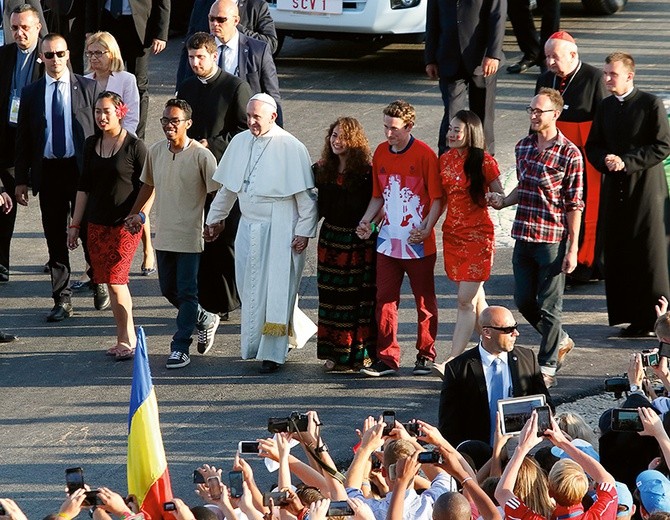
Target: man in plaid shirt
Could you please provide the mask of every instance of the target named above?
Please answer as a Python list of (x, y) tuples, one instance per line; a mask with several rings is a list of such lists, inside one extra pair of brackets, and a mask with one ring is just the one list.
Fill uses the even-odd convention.
[(517, 306), (528, 322), (542, 335), (538, 359), (547, 389), (556, 385), (556, 372), (568, 352), (574, 347), (574, 343), (562, 328), (561, 316), (565, 274), (572, 272), (577, 264), (578, 238), (583, 207), (583, 160), (580, 150), (557, 129), (556, 122), (564, 106), (563, 98), (557, 90), (542, 87), (526, 109), (529, 114), (532, 133), (518, 142), (515, 149), (518, 186), (507, 196), (490, 192), (487, 196), (489, 204), (496, 209), (518, 204), (516, 215), (511, 234), (516, 240), (513, 256), (513, 268), (515, 283), (514, 299)]

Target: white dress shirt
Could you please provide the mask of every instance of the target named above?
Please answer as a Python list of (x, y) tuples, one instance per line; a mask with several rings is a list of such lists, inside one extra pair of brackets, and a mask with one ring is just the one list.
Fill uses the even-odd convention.
[(503, 394), (504, 398), (512, 396), (512, 387), (508, 359), (508, 353), (504, 352), (497, 356), (486, 351), (480, 343), (478, 347), (481, 359), (486, 382), (488, 398), (490, 403), (490, 394), (491, 382), (493, 375), (492, 365), (495, 358), (497, 357), (502, 361), (503, 389)]
[(231, 74), (239, 77), (239, 32), (235, 30), (235, 35), (225, 44), (217, 38), (216, 39), (217, 46), (219, 51), (222, 55), (221, 62), (223, 70)]
[[(66, 147), (64, 158), (75, 156), (75, 151), (72, 129), (71, 77), (69, 70), (67, 70), (59, 80), (59, 89), (63, 97)], [(45, 97), (46, 135), (44, 153), (44, 157), (50, 159), (56, 158), (53, 152), (52, 138), (53, 134), (52, 115), (52, 97), (54, 93), (54, 85), (56, 80), (47, 74), (45, 74), (46, 85), (45, 86)]]
[[(128, 108), (128, 112), (122, 123), (122, 127), (135, 136), (139, 122), (140, 102), (139, 93), (135, 76), (127, 71), (119, 71), (111, 73), (108, 79), (106, 90), (118, 94), (122, 99)], [(85, 77), (95, 80), (95, 73), (89, 73)]]

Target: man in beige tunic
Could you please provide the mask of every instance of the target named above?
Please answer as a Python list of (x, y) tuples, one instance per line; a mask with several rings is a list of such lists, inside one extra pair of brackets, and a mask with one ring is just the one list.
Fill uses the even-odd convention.
[(293, 136), (275, 124), (277, 104), (268, 94), (257, 94), (251, 98), (247, 106), (247, 122), (249, 130), (236, 135), (231, 141), (214, 175), (214, 179), (222, 185), (211, 206), (206, 223), (205, 240), (215, 240), (223, 229), (225, 220), (236, 199), (240, 201), (241, 217), (235, 244), (236, 256), (235, 261), (236, 277), (242, 303), (241, 330), (241, 354), (243, 359), (255, 358), (262, 361), (260, 373), (273, 373), (285, 362), (289, 346), (302, 347), (316, 330), (315, 326), (297, 307), (296, 298), (304, 264), (308, 239), (316, 234), (318, 215), (310, 157), (304, 145)]

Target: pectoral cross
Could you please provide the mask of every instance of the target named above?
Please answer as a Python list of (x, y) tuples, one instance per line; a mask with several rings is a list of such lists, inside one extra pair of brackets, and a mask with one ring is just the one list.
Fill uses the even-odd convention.
[(249, 187), (250, 181), (248, 178), (245, 178), (243, 181), (243, 190), (245, 193), (247, 192)]

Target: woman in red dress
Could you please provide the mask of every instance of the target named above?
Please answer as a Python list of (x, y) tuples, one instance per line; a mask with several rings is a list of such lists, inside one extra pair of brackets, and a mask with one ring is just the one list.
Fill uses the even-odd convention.
[(490, 191), (503, 193), (498, 165), (494, 158), (484, 150), (484, 138), (482, 122), (473, 111), (463, 110), (457, 113), (450, 123), (447, 135), (449, 150), (440, 156), (440, 168), (442, 184), (445, 195), (447, 212), (443, 227), (443, 246), (445, 269), (449, 278), (457, 284), (458, 309), (451, 350), (448, 360), (461, 354), (465, 349), (473, 333), (478, 315), (487, 306), (482, 283), (489, 278), (492, 265), (494, 249), (494, 227), (490, 217), (484, 195)]
[(95, 121), (102, 135), (93, 135), (86, 140), (84, 147), (84, 166), (79, 183), (74, 213), (68, 233), (68, 244), (71, 249), (77, 248), (81, 224), (87, 229), (86, 240), (91, 262), (93, 282), (97, 284), (109, 283), (112, 308), (117, 328), (117, 340), (115, 345), (107, 350), (107, 354), (121, 360), (131, 359), (134, 354), (136, 343), (132, 310), (132, 301), (128, 287), (129, 271), (141, 234), (133, 234), (125, 230), (124, 223), (136, 199), (141, 185), (140, 176), (146, 156), (146, 148), (143, 142), (122, 127), (122, 121), (128, 110), (118, 94), (104, 90), (98, 97), (95, 106)]

